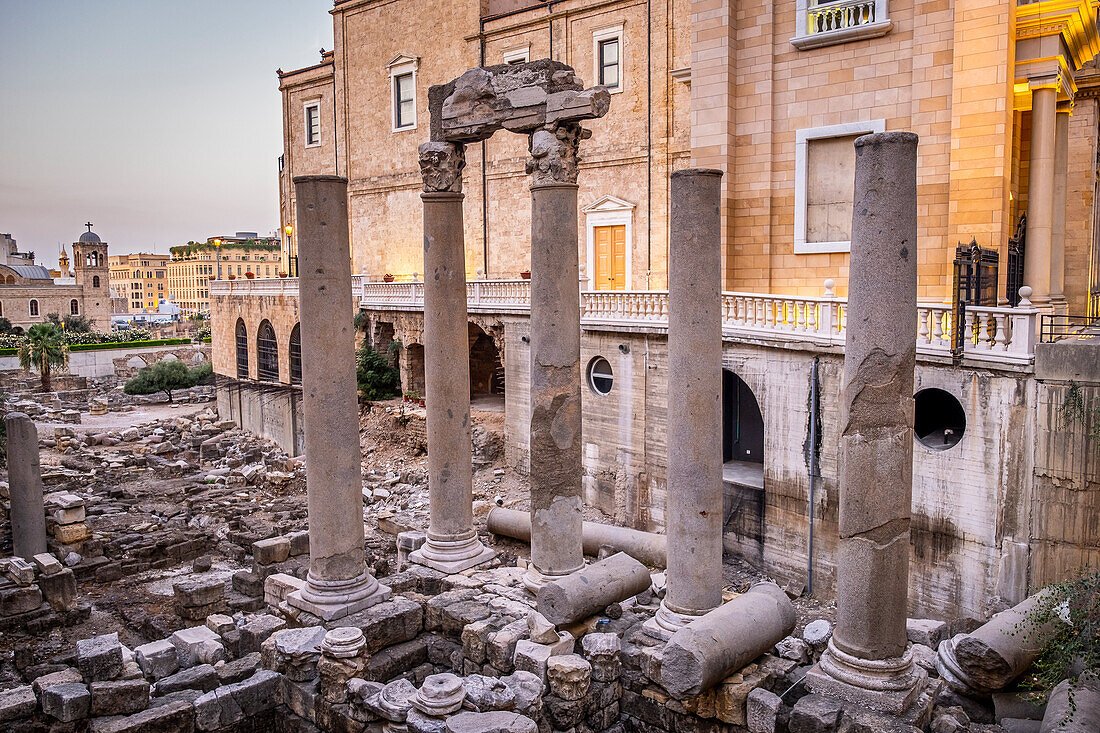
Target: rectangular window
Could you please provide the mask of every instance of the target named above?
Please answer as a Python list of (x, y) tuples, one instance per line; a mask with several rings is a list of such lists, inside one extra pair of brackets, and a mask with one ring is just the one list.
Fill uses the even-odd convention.
[(619, 38), (598, 41), (599, 65), (599, 84), (616, 90), (620, 85), (620, 42)]
[(416, 122), (414, 75), (412, 71), (405, 73), (393, 75), (394, 119), (394, 129), (405, 129), (415, 127)]
[(305, 131), (306, 147), (310, 147), (319, 146), (321, 142), (320, 135), (320, 106), (319, 102), (313, 102), (305, 105)]

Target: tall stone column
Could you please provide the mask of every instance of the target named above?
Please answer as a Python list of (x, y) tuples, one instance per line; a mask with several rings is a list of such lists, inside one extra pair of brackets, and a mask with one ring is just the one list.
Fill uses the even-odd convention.
[(1067, 103), (1058, 105), (1056, 117), (1054, 157), (1054, 180), (1052, 222), (1050, 292), (1052, 306), (1057, 313), (1066, 313), (1068, 308), (1064, 293), (1066, 216), (1068, 180), (1068, 157), (1070, 117), (1072, 105)]
[(479, 542), (473, 527), (469, 357), (461, 173), (464, 164), (464, 146), (455, 143), (429, 142), (419, 147), (424, 189), (422, 194), (424, 237), (424, 348), (430, 508), (430, 522), (425, 545), (410, 555), (410, 560), (450, 574), (456, 573), (487, 561), (496, 554)]
[(7, 439), (6, 449), (11, 505), (11, 521), (13, 536), (13, 554), (29, 561), (36, 555), (47, 551), (47, 541), (37, 428), (32, 419), (26, 414), (19, 412), (11, 412), (4, 417)]
[(588, 131), (575, 124), (564, 123), (537, 130), (530, 134), (527, 170), (532, 175), (530, 372), (530, 468), (531, 564), (523, 582), (533, 592), (553, 578), (573, 573), (583, 568), (582, 527), (579, 261), (577, 231), (577, 155), (579, 144)]
[(835, 695), (860, 705), (896, 714), (906, 711), (923, 689), (926, 676), (907, 650), (906, 621), (909, 572), (914, 403), (913, 394), (917, 322), (916, 165), (918, 136), (905, 131), (866, 135), (854, 141), (857, 153), (845, 354), (840, 413), (840, 492), (837, 582), (837, 624), (827, 650), (806, 680), (813, 691)]
[(1039, 309), (1050, 309), (1051, 295), (1052, 252), (1055, 182), (1055, 151), (1057, 90), (1052, 87), (1035, 88), (1032, 93), (1032, 123), (1028, 191), (1026, 241), (1024, 269), (1024, 283), (1032, 288), (1031, 302)]
[(340, 618), (390, 598), (390, 589), (382, 585), (368, 572), (365, 562), (360, 444), (359, 440), (347, 203), (347, 179), (334, 176), (295, 177), (300, 271), (300, 323), (310, 552), (310, 566), (305, 587), (288, 595), (289, 604), (326, 620)]
[(666, 532), (668, 538), (667, 593), (656, 615), (646, 628), (651, 635), (667, 639), (676, 631), (722, 603), (722, 517), (723, 497), (721, 441), (722, 427), (721, 238), (720, 215), (722, 171), (707, 169), (691, 169), (674, 172), (671, 177), (671, 227), (669, 261), (669, 292)]

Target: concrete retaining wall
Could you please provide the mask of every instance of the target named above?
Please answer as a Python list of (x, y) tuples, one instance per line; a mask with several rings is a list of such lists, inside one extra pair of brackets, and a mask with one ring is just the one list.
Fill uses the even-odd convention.
[[(210, 344), (185, 344), (172, 346), (121, 347), (116, 349), (107, 349), (70, 352), (68, 373), (89, 378), (100, 378), (114, 375), (123, 378), (130, 378), (138, 369), (161, 360), (170, 355), (191, 366), (210, 358)], [(0, 356), (0, 371), (22, 371), (17, 356)]]
[(304, 454), (304, 424), (301, 418), (301, 388), (284, 385), (234, 380), (218, 375), (217, 398), (219, 416), (223, 419), (232, 420), (242, 428), (272, 441), (289, 454), (295, 456)]

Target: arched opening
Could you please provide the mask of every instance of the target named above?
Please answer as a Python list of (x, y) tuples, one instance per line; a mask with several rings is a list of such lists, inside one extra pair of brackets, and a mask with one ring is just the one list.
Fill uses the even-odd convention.
[(725, 549), (747, 560), (758, 561), (762, 559), (765, 532), (764, 455), (764, 426), (759, 402), (746, 383), (732, 371), (724, 369), (722, 386), (724, 531), (723, 544)]
[(963, 407), (957, 398), (947, 391), (936, 388), (925, 388), (915, 393), (915, 417), (914, 432), (916, 440), (922, 445), (932, 450), (943, 451), (955, 446), (962, 440), (966, 426), (966, 417)]
[(70, 315), (79, 315), (79, 305), (78, 300), (74, 299), (70, 299)]
[(470, 359), (470, 378), (471, 404), (474, 409), (496, 411), (504, 411), (504, 369), (499, 351), (491, 336), (475, 324), (469, 323), (468, 328)]
[(278, 346), (274, 329), (270, 322), (265, 319), (260, 324), (257, 331), (257, 378), (261, 381), (275, 382), (279, 381)]
[(35, 299), (31, 299), (29, 306), (29, 312), (30, 316), (39, 316), (39, 302)]
[(373, 349), (381, 354), (391, 365), (396, 367), (400, 349), (392, 347), (395, 341), (395, 329), (393, 323), (378, 321), (374, 321), (369, 329), (370, 344)]
[(92, 279), (92, 284), (93, 288), (99, 288), (100, 286), (100, 278), (98, 275), (94, 275)]
[(236, 325), (236, 366), (237, 378), (242, 379), (248, 378), (248, 343), (247, 330), (243, 320), (239, 318)]
[(289, 341), (289, 352), (290, 378), (291, 384), (297, 385), (301, 384), (302, 380), (301, 346), (300, 335), (300, 324), (296, 324), (292, 330)]
[(401, 362), (400, 374), (403, 392), (416, 392), (423, 398), (425, 388), (424, 365), (424, 349), (423, 345), (415, 343), (407, 346), (404, 350), (404, 357)]

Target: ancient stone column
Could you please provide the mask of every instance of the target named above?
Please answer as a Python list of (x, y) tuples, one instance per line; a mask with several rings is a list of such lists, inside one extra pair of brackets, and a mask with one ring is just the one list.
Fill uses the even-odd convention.
[(722, 401), (721, 266), (720, 221), (721, 171), (708, 169), (691, 169), (674, 172), (671, 177), (671, 226), (669, 261), (668, 410), (666, 517), (666, 533), (668, 537), (667, 593), (655, 617), (646, 627), (650, 634), (666, 639), (684, 625), (722, 604)]
[(47, 552), (47, 541), (37, 428), (32, 419), (24, 413), (12, 412), (5, 416), (7, 440), (6, 450), (11, 504), (11, 519), (13, 535), (13, 554), (31, 562), (33, 555)]
[(837, 571), (837, 624), (825, 654), (806, 681), (812, 690), (895, 715), (907, 709), (923, 689), (926, 673), (913, 663), (906, 636), (914, 410), (913, 391), (917, 324), (916, 165), (918, 137), (910, 132), (891, 132), (862, 136), (855, 141), (856, 160), (848, 309), (840, 421), (840, 493)]
[(493, 558), (495, 553), (480, 543), (473, 528), (469, 358), (461, 174), (464, 163), (464, 146), (455, 143), (431, 142), (420, 145), (420, 163), (424, 184), (423, 200), (424, 250), (424, 341), (426, 422), (428, 449), (430, 520), (426, 543), (408, 556), (410, 560), (452, 575)]
[(1050, 291), (1051, 303), (1057, 313), (1066, 313), (1068, 308), (1064, 293), (1066, 216), (1068, 180), (1068, 158), (1070, 115), (1073, 107), (1068, 103), (1057, 106), (1055, 133), (1053, 208), (1052, 214)]
[(549, 580), (583, 568), (582, 527), (579, 262), (577, 232), (577, 150), (587, 131), (575, 124), (559, 124), (534, 131), (529, 138), (530, 157), (526, 168), (532, 177), (530, 372), (530, 470), (531, 564), (523, 582), (533, 592)]
[(358, 420), (346, 179), (334, 176), (295, 177), (300, 269), (300, 308), (303, 403), (305, 435), (310, 563), (306, 586), (288, 595), (288, 603), (326, 620), (339, 618), (388, 599), (391, 592), (369, 573), (365, 564), (361, 465)]
[(1024, 282), (1034, 290), (1031, 299), (1036, 308), (1049, 310), (1051, 290), (1052, 244), (1054, 211), (1056, 118), (1057, 92), (1052, 86), (1034, 89), (1032, 93), (1032, 122), (1030, 155), (1024, 274)]

